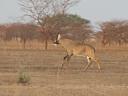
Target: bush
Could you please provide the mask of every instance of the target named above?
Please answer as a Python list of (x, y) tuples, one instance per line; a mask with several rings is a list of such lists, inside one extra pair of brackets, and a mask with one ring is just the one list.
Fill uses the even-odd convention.
[(23, 72), (20, 72), (18, 80), (18, 83), (25, 84), (29, 84), (30, 82), (30, 77), (27, 73)]

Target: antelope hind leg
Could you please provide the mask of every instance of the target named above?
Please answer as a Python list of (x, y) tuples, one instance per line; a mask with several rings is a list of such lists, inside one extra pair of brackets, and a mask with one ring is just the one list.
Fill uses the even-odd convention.
[(68, 59), (69, 55), (65, 55), (67, 56), (64, 56), (62, 66), (61, 64), (61, 68), (62, 70), (65, 62), (65, 59), (67, 62), (67, 57)]
[(101, 71), (101, 68), (99, 60), (95, 58), (94, 60), (98, 67), (99, 71)]
[(73, 54), (69, 55), (66, 55), (63, 60), (62, 66), (61, 70), (62, 69), (64, 65), (64, 61), (66, 61), (69, 65), (70, 60), (73, 55)]
[(89, 68), (92, 63), (91, 58), (87, 56), (87, 59), (88, 63), (84, 70), (85, 71), (87, 71), (88, 67)]

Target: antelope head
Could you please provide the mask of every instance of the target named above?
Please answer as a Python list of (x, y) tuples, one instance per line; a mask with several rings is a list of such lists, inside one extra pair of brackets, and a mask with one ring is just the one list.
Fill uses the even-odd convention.
[(57, 34), (57, 37), (55, 41), (54, 40), (54, 44), (58, 45), (59, 44), (61, 43), (59, 42), (61, 38), (61, 35), (59, 34)]

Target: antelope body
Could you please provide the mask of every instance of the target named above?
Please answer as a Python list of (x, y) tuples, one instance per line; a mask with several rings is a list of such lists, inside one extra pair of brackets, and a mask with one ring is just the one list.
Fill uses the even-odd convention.
[[(59, 33), (58, 35), (55, 42), (53, 43), (58, 44), (60, 44), (67, 52), (67, 54), (64, 58), (65, 61), (66, 59), (69, 63), (71, 57), (74, 55), (75, 56), (79, 56), (86, 57), (88, 62), (87, 67), (86, 65), (85, 72), (91, 64), (93, 60), (98, 66), (99, 71), (100, 69), (100, 65), (98, 59), (96, 59), (95, 52), (95, 48), (92, 46), (88, 44), (84, 44), (74, 41), (73, 40), (61, 37), (61, 36)], [(63, 63), (62, 66), (63, 68)]]

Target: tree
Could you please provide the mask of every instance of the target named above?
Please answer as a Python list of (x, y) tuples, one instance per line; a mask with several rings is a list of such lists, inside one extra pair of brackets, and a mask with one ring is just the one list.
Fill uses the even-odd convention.
[(46, 18), (49, 29), (49, 33), (50, 33), (52, 40), (53, 38), (53, 41), (56, 36), (56, 34), (60, 33), (65, 34), (69, 34), (66, 36), (69, 36), (69, 38), (81, 41), (83, 41), (91, 36), (93, 32), (92, 32), (90, 24), (90, 21), (86, 19), (79, 17), (81, 16), (70, 14), (56, 14), (58, 15), (50, 16)]
[(17, 39), (15, 40), (20, 39), (21, 42), (23, 42), (23, 46), (25, 49), (25, 45), (28, 40), (38, 39), (37, 38), (37, 34), (36, 29), (37, 31), (37, 26), (32, 24), (28, 24), (16, 23), (12, 23), (14, 24), (9, 24), (6, 28), (6, 30), (4, 40), (9, 41), (13, 39)]
[(128, 21), (110, 21), (108, 22), (103, 22), (101, 26), (101, 30), (103, 31), (101, 31), (103, 36), (102, 37), (102, 41), (103, 45), (109, 44), (109, 45), (113, 43), (116, 43), (120, 45), (124, 43), (128, 43), (128, 38), (127, 40), (128, 36)]
[(24, 25), (20, 25), (22, 26), (18, 28), (20, 28), (20, 32), (19, 30), (20, 34), (21, 42), (23, 42), (23, 46), (25, 49), (25, 45), (28, 40), (32, 40), (37, 39), (37, 34), (36, 29), (37, 31), (37, 26), (32, 24), (22, 24)]
[(68, 9), (80, 1), (81, 0), (20, 0), (20, 4), (22, 8), (25, 13), (25, 16), (28, 16), (32, 18), (42, 29), (41, 29), (43, 33), (44, 33), (46, 38), (45, 39), (45, 49), (47, 49), (48, 33), (48, 29), (50, 29), (46, 26), (48, 25), (47, 22), (46, 18), (48, 17), (59, 13), (64, 14), (66, 13)]
[(6, 25), (1, 24), (0, 27), (0, 40), (3, 40), (5, 36), (6, 30)]

